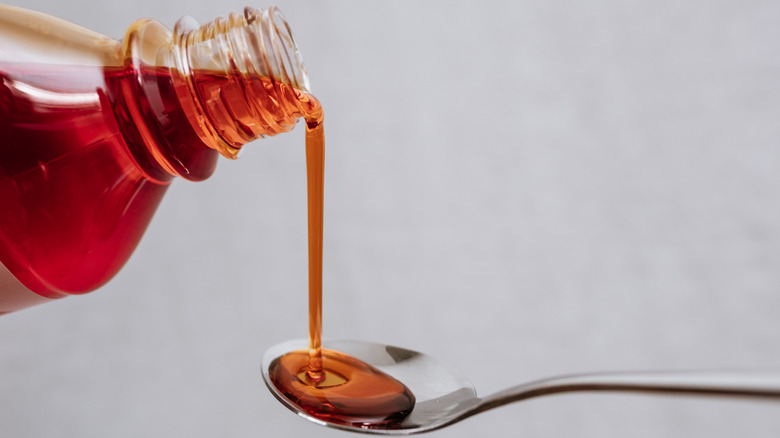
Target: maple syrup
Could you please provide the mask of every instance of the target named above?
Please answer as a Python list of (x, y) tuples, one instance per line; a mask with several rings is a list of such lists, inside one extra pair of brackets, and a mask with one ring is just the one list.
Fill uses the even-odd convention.
[(322, 281), (324, 174), (324, 140), (322, 108), (314, 98), (304, 92), (298, 97), (306, 102), (308, 110), (304, 114), (306, 125), (306, 160), (307, 166), (309, 258), (309, 349), (290, 352), (272, 361), (268, 371), (271, 382), (283, 396), (312, 416), (329, 422), (367, 427), (383, 425), (401, 420), (413, 410), (415, 400), (414, 395), (404, 384), (378, 369), (344, 353), (322, 348)]

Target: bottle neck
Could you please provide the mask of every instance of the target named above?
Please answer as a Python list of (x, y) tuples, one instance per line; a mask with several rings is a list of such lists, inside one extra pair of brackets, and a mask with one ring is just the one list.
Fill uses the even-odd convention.
[(242, 15), (233, 11), (227, 18), (220, 18), (201, 26), (191, 17), (184, 17), (177, 22), (173, 34), (172, 70), (179, 83), (176, 90), (183, 107), (195, 130), (204, 143), (230, 158), (235, 158), (244, 144), (260, 137), (271, 136), (291, 130), (307, 110), (306, 106), (310, 100), (308, 78), (299, 52), (289, 26), (279, 10), (273, 7), (263, 11), (246, 7)]

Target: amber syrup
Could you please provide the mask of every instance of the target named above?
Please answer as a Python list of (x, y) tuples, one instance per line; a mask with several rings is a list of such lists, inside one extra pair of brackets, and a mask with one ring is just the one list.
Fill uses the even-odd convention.
[(271, 382), (283, 396), (312, 416), (329, 422), (366, 427), (382, 425), (399, 421), (411, 412), (415, 402), (414, 396), (405, 385), (378, 369), (344, 353), (322, 348), (321, 342), (322, 326), (322, 286), (324, 155), (324, 138), (322, 109), (317, 100), (304, 92), (299, 95), (306, 104), (306, 148), (308, 208), (309, 258), (309, 350), (301, 350), (288, 353), (274, 360), (269, 367), (269, 375)]

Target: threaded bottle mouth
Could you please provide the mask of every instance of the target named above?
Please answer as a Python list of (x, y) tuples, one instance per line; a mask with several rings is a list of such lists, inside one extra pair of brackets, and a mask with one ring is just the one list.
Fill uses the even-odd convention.
[(184, 17), (177, 22), (174, 31), (174, 66), (190, 90), (188, 99), (195, 107), (194, 116), (209, 144), (228, 157), (234, 158), (243, 144), (260, 137), (274, 135), (291, 130), (301, 115), (300, 95), (309, 93), (309, 82), (301, 56), (287, 21), (276, 6), (263, 10), (246, 7), (242, 13), (233, 12), (226, 18), (221, 17), (202, 26), (190, 17)]

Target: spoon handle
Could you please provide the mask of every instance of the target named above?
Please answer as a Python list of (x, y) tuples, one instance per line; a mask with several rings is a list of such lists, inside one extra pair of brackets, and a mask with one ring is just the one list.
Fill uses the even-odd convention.
[(749, 371), (687, 371), (665, 372), (625, 372), (582, 374), (544, 379), (512, 387), (484, 398), (475, 409), (476, 413), (514, 402), (534, 397), (559, 393), (586, 391), (630, 392), (643, 393), (670, 393), (696, 395), (715, 395), (751, 397), (780, 400), (780, 370), (759, 372)]

